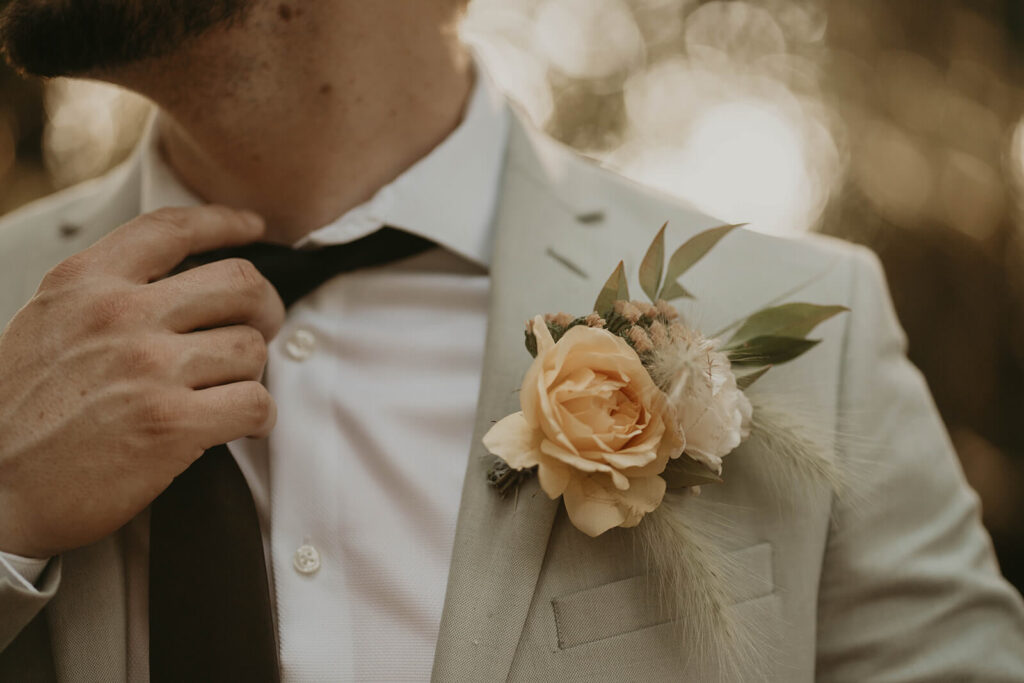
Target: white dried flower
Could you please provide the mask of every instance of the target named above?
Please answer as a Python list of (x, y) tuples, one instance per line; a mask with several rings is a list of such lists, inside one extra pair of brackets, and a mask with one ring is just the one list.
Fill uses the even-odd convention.
[(749, 436), (752, 413), (751, 403), (738, 387), (727, 355), (716, 350), (716, 343), (675, 322), (669, 329), (673, 343), (657, 350), (651, 363), (650, 371), (657, 384), (665, 390), (675, 410), (686, 444), (685, 453), (717, 473), (721, 474), (722, 458), (734, 450)]

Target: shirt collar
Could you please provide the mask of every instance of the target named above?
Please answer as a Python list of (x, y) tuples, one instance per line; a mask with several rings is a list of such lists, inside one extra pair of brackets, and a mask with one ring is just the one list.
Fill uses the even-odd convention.
[[(463, 119), (453, 132), (429, 153), (376, 193), (371, 199), (300, 239), (294, 247), (321, 246), (350, 242), (388, 225), (425, 237), (459, 255), (486, 268), (490, 263), (492, 237), (491, 224), (497, 200), (507, 141), (510, 113), (506, 102), (484, 69), (477, 67), (477, 76)], [(203, 202), (185, 187), (166, 163), (159, 149), (156, 119), (158, 112), (149, 122), (141, 146), (141, 207), (143, 214), (164, 206), (195, 206)]]

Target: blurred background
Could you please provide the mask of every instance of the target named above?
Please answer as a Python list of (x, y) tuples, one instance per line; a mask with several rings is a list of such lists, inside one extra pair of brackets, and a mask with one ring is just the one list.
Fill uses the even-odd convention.
[[(1024, 588), (1024, 177), (1024, 4), (1016, 0), (504, 0), (473, 0), (463, 29), (500, 84), (538, 126), (602, 164), (675, 195), (713, 215), (779, 235), (818, 231), (870, 246), (883, 260), (899, 315), (910, 339), (909, 356), (926, 375), (968, 476), (984, 501), (984, 520), (994, 538), (1004, 574)], [(66, 80), (28, 81), (0, 66), (0, 215), (45, 194), (104, 172), (129, 154), (150, 109), (143, 99), (103, 84)]]

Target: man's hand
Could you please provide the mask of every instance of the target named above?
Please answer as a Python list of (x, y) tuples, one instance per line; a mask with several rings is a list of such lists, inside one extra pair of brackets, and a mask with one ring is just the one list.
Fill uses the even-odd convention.
[(266, 343), (280, 328), (285, 310), (274, 289), (247, 260), (227, 259), (164, 278), (187, 255), (258, 240), (265, 226), (256, 215), (215, 206), (186, 209), (162, 209), (125, 224), (88, 249), (65, 260), (47, 274), (37, 292), (0, 335), (0, 551), (42, 559), (95, 541), (113, 532), (142, 510), (209, 447), (248, 435), (266, 436), (277, 413), (269, 394), (259, 381), (266, 361)]

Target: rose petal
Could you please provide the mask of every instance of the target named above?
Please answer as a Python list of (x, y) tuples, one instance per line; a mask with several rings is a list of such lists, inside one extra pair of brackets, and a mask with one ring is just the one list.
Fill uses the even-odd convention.
[(540, 409), (538, 403), (539, 397), (547, 392), (541, 385), (541, 379), (543, 368), (543, 356), (539, 353), (528, 369), (523, 379), (520, 392), (520, 404), (524, 415), (531, 425), (539, 425), (540, 417)]
[(538, 477), (540, 485), (543, 491), (553, 500), (563, 494), (570, 481), (570, 468), (566, 465), (552, 458), (544, 458), (538, 469)]
[(624, 490), (628, 489), (630, 482), (629, 478), (614, 468), (609, 473), (611, 476), (613, 485), (620, 490)]
[(531, 328), (538, 340), (538, 353), (523, 382), (521, 395), (522, 417), (491, 429), (498, 436), (487, 441), (510, 454), (517, 464), (539, 462), (538, 474), (541, 487), (551, 499), (562, 495), (572, 522), (585, 533), (595, 536), (617, 525), (634, 525), (660, 502), (664, 492), (664, 482), (659, 476), (670, 457), (679, 457), (682, 442), (673, 405), (651, 379), (636, 352), (623, 339), (604, 330), (580, 326), (567, 331), (555, 344), (542, 317), (532, 319)]
[(564, 449), (558, 444), (544, 438), (540, 443), (539, 448), (542, 453), (555, 459), (577, 470), (587, 473), (599, 472), (606, 473), (611, 473), (612, 469), (609, 465), (599, 460), (594, 460), (582, 457), (576, 453), (570, 452)]
[(623, 505), (628, 509), (623, 526), (636, 526), (644, 515), (656, 509), (662, 502), (666, 489), (666, 481), (659, 476), (635, 478), (630, 480), (630, 488), (620, 494)]
[(491, 427), (484, 437), (483, 442), (488, 451), (504, 460), (511, 468), (519, 470), (537, 465), (540, 460), (540, 453), (539, 448), (542, 435), (528, 423), (521, 411), (507, 416)]
[(575, 367), (568, 374), (560, 375), (557, 381), (558, 385), (554, 389), (556, 392), (571, 395), (587, 397), (593, 394), (593, 385), (603, 380), (589, 367)]
[[(623, 453), (624, 452), (602, 454), (604, 461), (617, 469), (624, 470), (631, 468), (641, 468), (658, 459), (658, 452), (650, 450), (646, 451)], [(635, 476), (631, 470), (628, 475)]]
[(669, 458), (665, 455), (659, 455), (657, 459), (643, 467), (631, 468), (622, 471), (631, 481), (637, 478), (646, 478), (656, 476), (661, 474), (665, 471)]
[(592, 537), (596, 537), (608, 530), (621, 524), (625, 519), (625, 515), (617, 503), (616, 497), (612, 496), (605, 488), (596, 483), (592, 477), (581, 477), (570, 482), (562, 497), (570, 520), (582, 532)]
[(552, 404), (548, 392), (541, 391), (537, 405), (539, 409), (538, 424), (546, 439), (556, 443), (569, 452), (576, 453), (577, 450), (570, 436), (566, 431), (567, 427), (572, 428), (561, 406)]
[(536, 315), (533, 319), (532, 330), (537, 342), (538, 358), (555, 346), (555, 343), (543, 315)]
[(609, 475), (613, 484), (620, 489), (626, 489), (629, 485), (629, 479), (623, 474), (602, 461), (589, 459), (563, 450), (556, 444), (547, 440), (541, 442), (540, 449), (543, 453), (566, 464), (577, 471), (584, 473), (600, 473)]
[(567, 450), (578, 453), (580, 449), (592, 445), (594, 436), (594, 432), (602, 429), (600, 423), (591, 423), (570, 412), (562, 405), (552, 405), (553, 420), (552, 429), (558, 429), (558, 437), (557, 441), (565, 446)]

